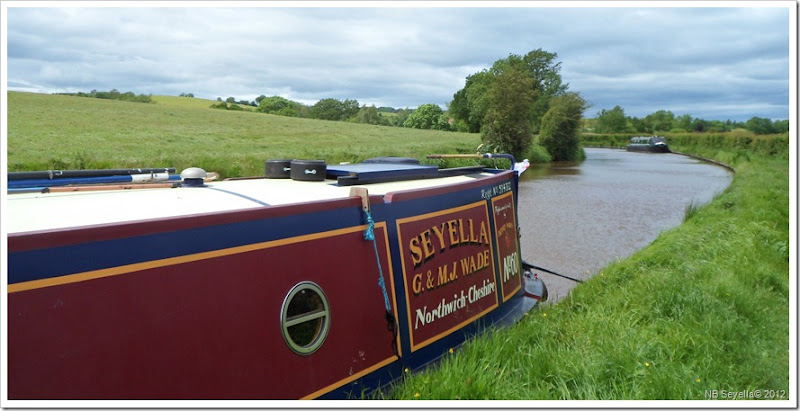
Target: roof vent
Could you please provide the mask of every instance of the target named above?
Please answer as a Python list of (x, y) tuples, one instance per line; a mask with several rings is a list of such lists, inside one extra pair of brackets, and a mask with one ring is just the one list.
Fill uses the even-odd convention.
[(183, 187), (204, 187), (204, 180), (207, 176), (207, 172), (201, 168), (195, 167), (191, 167), (186, 169), (181, 172), (180, 176), (183, 181)]

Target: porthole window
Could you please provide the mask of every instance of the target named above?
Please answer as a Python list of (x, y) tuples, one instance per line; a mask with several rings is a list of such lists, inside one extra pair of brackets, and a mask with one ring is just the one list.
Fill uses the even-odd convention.
[(284, 300), (281, 312), (281, 324), (283, 336), (288, 346), (295, 352), (302, 355), (309, 355), (316, 351), (323, 344), (330, 327), (330, 309), (326, 296), (320, 287), (312, 282), (302, 282), (293, 287)]

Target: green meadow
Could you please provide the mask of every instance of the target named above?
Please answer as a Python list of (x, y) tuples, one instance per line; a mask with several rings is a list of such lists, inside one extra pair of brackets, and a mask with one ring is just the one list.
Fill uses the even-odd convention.
[[(740, 391), (755, 399), (789, 400), (789, 324), (790, 296), (789, 258), (796, 245), (789, 242), (790, 178), (788, 135), (757, 137), (740, 133), (666, 135), (673, 149), (722, 161), (736, 168), (735, 176), (729, 188), (704, 207), (687, 207), (684, 224), (661, 234), (652, 244), (626, 259), (612, 263), (557, 304), (545, 304), (513, 326), (483, 334), (455, 349), (440, 362), (420, 373), (409, 373), (398, 385), (374, 397), (388, 399), (630, 400), (687, 399), (701, 400)], [(420, 158), (429, 153), (472, 153), (481, 141), (478, 135), (280, 117), (251, 112), (238, 112), (208, 109), (213, 101), (187, 98), (154, 96), (155, 105), (74, 97), (9, 92), (8, 97), (8, 171), (87, 168), (198, 166), (231, 177), (263, 174), (263, 161), (272, 158), (315, 158), (333, 162), (362, 160), (369, 157), (395, 155)], [(594, 145), (609, 144), (619, 136), (586, 136), (585, 141)]]
[(208, 108), (215, 101), (183, 97), (153, 96), (154, 104), (150, 104), (69, 96), (8, 92), (8, 171), (64, 169), (148, 167), (174, 167), (179, 170), (194, 166), (221, 173), (222, 178), (263, 175), (265, 159), (320, 159), (332, 163), (360, 161), (370, 157), (385, 156), (423, 157), (428, 154), (445, 153), (474, 153), (480, 142), (479, 135), (286, 117), (246, 111), (228, 111)]

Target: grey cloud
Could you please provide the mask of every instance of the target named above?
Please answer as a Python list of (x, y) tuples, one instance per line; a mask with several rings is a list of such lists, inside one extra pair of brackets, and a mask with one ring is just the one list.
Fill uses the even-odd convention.
[(160, 8), (156, 7), (8, 8), (8, 88), (49, 92), (116, 88), (140, 93), (169, 94), (192, 92), (200, 98), (233, 97), (248, 99), (273, 93), (308, 103), (327, 97), (356, 99), (363, 104), (411, 107), (426, 103), (447, 104), (468, 75), (490, 66), (495, 60), (541, 48), (558, 54), (563, 80), (595, 105), (590, 111), (621, 105), (629, 115), (642, 116), (659, 109), (684, 110), (698, 118), (733, 113), (741, 120), (752, 116), (788, 118), (789, 56), (788, 8), (646, 7), (647, 3), (632, 3), (632, 8), (462, 7), (310, 8)]

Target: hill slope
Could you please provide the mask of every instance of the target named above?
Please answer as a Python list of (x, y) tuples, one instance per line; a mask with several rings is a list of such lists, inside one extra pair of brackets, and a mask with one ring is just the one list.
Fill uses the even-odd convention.
[(63, 169), (143, 167), (175, 167), (179, 170), (194, 166), (221, 173), (223, 177), (263, 175), (263, 162), (268, 159), (283, 158), (321, 159), (333, 163), (348, 161), (353, 162), (376, 156), (403, 156), (420, 158), (433, 153), (473, 152), (480, 142), (478, 134), (456, 133), (284, 117), (245, 111), (210, 110), (211, 100), (153, 95), (156, 104), (148, 104), (70, 96), (9, 92), (8, 97), (8, 171)]

